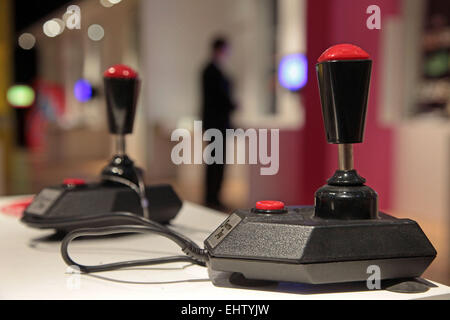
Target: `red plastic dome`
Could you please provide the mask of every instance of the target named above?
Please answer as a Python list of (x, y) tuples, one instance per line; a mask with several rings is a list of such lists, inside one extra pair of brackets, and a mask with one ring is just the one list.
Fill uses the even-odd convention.
[(131, 68), (127, 66), (119, 64), (120, 65), (116, 65), (109, 68), (105, 71), (104, 76), (107, 78), (111, 78), (130, 79), (134, 79), (138, 77), (138, 73)]
[(364, 60), (370, 58), (369, 54), (359, 47), (351, 44), (341, 44), (330, 47), (319, 57), (318, 61), (319, 63), (327, 61), (352, 60)]
[(275, 211), (284, 210), (285, 206), (285, 205), (283, 202), (279, 201), (260, 201), (256, 203), (256, 209), (258, 210), (271, 211)]

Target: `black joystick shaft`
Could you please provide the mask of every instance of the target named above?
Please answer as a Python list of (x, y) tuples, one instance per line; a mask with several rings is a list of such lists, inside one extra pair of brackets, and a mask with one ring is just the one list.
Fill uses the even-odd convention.
[(328, 184), (317, 191), (316, 196), (316, 216), (328, 219), (373, 219), (378, 217), (378, 197), (375, 191), (364, 185), (365, 180), (358, 175), (354, 167), (353, 144), (363, 142), (369, 92), (372, 63), (367, 53), (359, 47), (348, 44), (340, 44), (332, 47), (325, 51), (318, 60), (317, 69), (324, 122), (327, 139), (329, 143), (338, 145), (339, 159), (339, 167), (334, 176), (328, 180)]
[(134, 124), (139, 87), (139, 81), (137, 73), (132, 69), (123, 65), (117, 65), (112, 67), (111, 67), (105, 72), (104, 77), (108, 119), (109, 129), (112, 134), (116, 135), (116, 151), (118, 155), (125, 155), (125, 135), (132, 133)]
[(126, 153), (126, 135), (131, 134), (133, 130), (140, 84), (138, 74), (130, 67), (123, 65), (116, 65), (107, 69), (104, 75), (104, 79), (108, 122), (110, 133), (115, 135), (115, 154), (113, 159), (107, 167), (103, 170), (102, 175), (109, 177), (114, 176), (123, 178), (137, 183), (136, 171), (133, 163), (128, 157)]

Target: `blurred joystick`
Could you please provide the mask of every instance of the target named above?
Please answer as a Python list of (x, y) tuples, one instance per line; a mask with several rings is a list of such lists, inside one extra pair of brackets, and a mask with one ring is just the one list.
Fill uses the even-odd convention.
[(113, 158), (101, 173), (101, 180), (92, 183), (88, 183), (81, 179), (66, 179), (62, 184), (45, 188), (37, 195), (25, 212), (22, 221), (31, 227), (47, 229), (55, 229), (65, 232), (80, 228), (119, 225), (125, 222), (117, 218), (105, 219), (95, 222), (89, 221), (86, 217), (96, 217), (110, 213), (112, 217), (117, 212), (135, 214), (162, 223), (167, 223), (176, 216), (181, 207), (182, 203), (170, 185), (145, 185), (143, 170), (135, 166), (132, 160), (127, 156), (125, 139), (127, 135), (133, 132), (140, 82), (138, 75), (132, 68), (122, 65), (116, 65), (106, 70), (104, 74), (104, 80), (107, 110), (107, 116), (110, 133), (115, 135), (116, 142), (115, 153)]
[(354, 168), (353, 151), (353, 144), (363, 142), (372, 64), (368, 54), (359, 47), (348, 44), (340, 44), (332, 47), (325, 51), (319, 59), (317, 69), (325, 130), (328, 142), (332, 144), (338, 144), (339, 152), (339, 168), (332, 178), (328, 180), (328, 184), (317, 191), (315, 196), (316, 202), (315, 216), (326, 219), (376, 219), (378, 215), (378, 197), (375, 191), (364, 185), (365, 179), (359, 176)]
[(114, 157), (107, 167), (103, 170), (102, 175), (105, 178), (117, 177), (124, 178), (138, 184), (138, 180), (133, 162), (126, 154), (126, 135), (132, 133), (134, 124), (137, 103), (140, 83), (137, 72), (125, 65), (116, 65), (106, 70), (104, 74), (105, 93), (106, 97), (108, 122), (110, 133), (116, 136), (116, 148)]

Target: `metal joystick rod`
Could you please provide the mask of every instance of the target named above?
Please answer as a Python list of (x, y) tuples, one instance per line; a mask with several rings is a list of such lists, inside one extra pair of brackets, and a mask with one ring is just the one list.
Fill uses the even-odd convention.
[(116, 155), (122, 156), (126, 155), (126, 140), (125, 135), (118, 134), (120, 135), (116, 135), (115, 151)]
[(359, 176), (354, 167), (353, 144), (363, 142), (372, 65), (369, 55), (359, 47), (348, 44), (340, 44), (332, 47), (325, 51), (318, 60), (317, 69), (324, 124), (328, 143), (338, 145), (339, 159), (339, 167), (334, 176), (328, 180), (328, 184), (316, 192), (316, 217), (331, 219), (373, 219), (378, 217), (378, 198), (376, 192), (364, 185), (365, 179)]
[(339, 144), (339, 150), (338, 148), (339, 156), (339, 170), (344, 171), (349, 171), (354, 170), (354, 165), (353, 148), (353, 144)]
[(129, 67), (124, 65), (116, 65), (107, 69), (104, 75), (104, 80), (108, 122), (110, 133), (115, 136), (115, 153), (114, 157), (108, 166), (102, 171), (102, 176), (114, 176), (127, 179), (137, 183), (136, 171), (133, 163), (128, 157), (126, 153), (126, 135), (131, 134), (133, 130), (140, 83), (137, 73)]

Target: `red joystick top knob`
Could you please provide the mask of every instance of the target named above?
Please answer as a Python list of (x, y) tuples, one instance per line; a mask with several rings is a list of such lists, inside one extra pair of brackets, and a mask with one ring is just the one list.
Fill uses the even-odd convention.
[(352, 60), (366, 60), (370, 58), (369, 54), (359, 47), (351, 44), (341, 44), (330, 47), (319, 57), (318, 61), (319, 63), (327, 61)]
[(109, 68), (105, 71), (104, 76), (106, 78), (130, 79), (134, 79), (138, 78), (138, 73), (131, 68), (127, 66), (119, 64)]
[(285, 209), (285, 205), (283, 202), (277, 201), (260, 201), (256, 203), (256, 208), (257, 210), (268, 211), (280, 211)]

